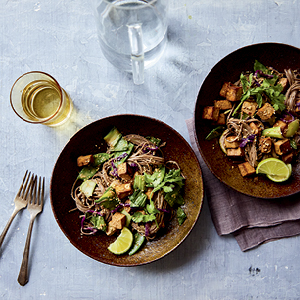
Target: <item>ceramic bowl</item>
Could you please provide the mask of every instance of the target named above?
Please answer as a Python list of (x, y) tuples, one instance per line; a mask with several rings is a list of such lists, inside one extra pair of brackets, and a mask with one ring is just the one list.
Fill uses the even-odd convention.
[(245, 71), (252, 71), (256, 59), (266, 66), (270, 66), (281, 72), (288, 68), (295, 69), (300, 69), (300, 49), (289, 45), (277, 43), (262, 43), (244, 47), (231, 53), (219, 61), (212, 69), (204, 81), (201, 87), (196, 101), (194, 117), (195, 123), (195, 134), (200, 152), (205, 162), (213, 174), (223, 183), (241, 193), (251, 196), (261, 198), (278, 198), (291, 195), (300, 191), (300, 165), (297, 163), (293, 165), (293, 170), (291, 178), (287, 181), (282, 183), (274, 183), (263, 176), (247, 178), (243, 178), (240, 173), (236, 164), (229, 160), (219, 147), (216, 138), (209, 141), (205, 139), (209, 132), (214, 128), (210, 121), (202, 119), (203, 107), (213, 105), (214, 100), (220, 99), (219, 92), (224, 82), (236, 82), (239, 78), (240, 74)]
[[(201, 210), (203, 199), (203, 185), (201, 169), (197, 159), (192, 149), (182, 136), (169, 126), (158, 120), (144, 116), (127, 114), (113, 116), (101, 119), (90, 124), (78, 131), (70, 140), (59, 155), (52, 174), (50, 192), (52, 209), (57, 223), (70, 242), (80, 251), (90, 257), (100, 262), (117, 266), (135, 266), (150, 263), (163, 257), (175, 249), (184, 241), (195, 225)], [(179, 227), (176, 218), (172, 220), (157, 239), (147, 243), (142, 249), (132, 256), (124, 255), (114, 255), (106, 248), (117, 238), (103, 233), (92, 236), (81, 235), (80, 230), (79, 210), (74, 210), (75, 204), (70, 195), (72, 186), (78, 174), (76, 163), (77, 157), (81, 155), (93, 154), (106, 151), (106, 145), (103, 138), (115, 125), (123, 135), (132, 133), (144, 136), (156, 136), (166, 143), (164, 154), (166, 160), (176, 160), (179, 164), (186, 179), (184, 192), (185, 204), (184, 209), (188, 219)]]

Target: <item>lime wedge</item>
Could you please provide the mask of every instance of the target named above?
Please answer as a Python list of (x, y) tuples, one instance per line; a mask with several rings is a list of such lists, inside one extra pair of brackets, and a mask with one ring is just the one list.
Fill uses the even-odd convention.
[(282, 161), (276, 158), (267, 158), (259, 163), (257, 167), (256, 172), (258, 174), (264, 174), (271, 180), (275, 182), (282, 182), (287, 180), (291, 175), (291, 166), (290, 166), (286, 164)]
[(131, 231), (128, 228), (124, 227), (123, 228), (119, 236), (117, 237), (116, 241), (109, 245), (108, 250), (113, 253), (117, 255), (123, 254), (129, 250), (132, 244), (133, 240), (133, 235)]

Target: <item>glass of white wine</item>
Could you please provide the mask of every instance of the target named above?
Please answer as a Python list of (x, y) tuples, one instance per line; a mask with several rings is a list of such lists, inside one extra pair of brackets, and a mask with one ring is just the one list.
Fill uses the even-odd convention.
[(37, 71), (33, 71), (24, 74), (16, 80), (11, 90), (10, 97), (10, 101), (13, 109), (18, 116), (25, 121), (30, 123), (47, 125), (52, 127), (64, 124), (69, 118), (73, 108), (73, 104), (71, 98), (67, 93), (52, 76), (46, 73)]

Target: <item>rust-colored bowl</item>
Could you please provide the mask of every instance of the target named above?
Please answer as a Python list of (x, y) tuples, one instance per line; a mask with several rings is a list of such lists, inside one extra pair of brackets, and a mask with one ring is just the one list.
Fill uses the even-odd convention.
[[(78, 131), (70, 140), (62, 151), (58, 159), (54, 168), (51, 180), (50, 193), (52, 209), (56, 220), (61, 229), (73, 245), (79, 250), (90, 257), (100, 262), (117, 266), (134, 266), (146, 264), (157, 260), (165, 256), (179, 246), (185, 239), (191, 231), (195, 224), (199, 216), (201, 210), (203, 199), (203, 185), (201, 169), (197, 159), (192, 149), (182, 136), (173, 129), (164, 123), (155, 119), (143, 116), (126, 114), (113, 116), (101, 119), (90, 124)], [(108, 251), (107, 248), (115, 239), (115, 237), (110, 237), (103, 234), (92, 236), (82, 236), (80, 233), (80, 225), (79, 210), (69, 212), (75, 208), (75, 204), (70, 195), (72, 185), (78, 174), (78, 169), (76, 165), (76, 160), (79, 155), (93, 154), (106, 151), (106, 146), (103, 138), (110, 130), (115, 125), (123, 135), (132, 133), (144, 136), (154, 136), (159, 138), (166, 142), (166, 147), (164, 147), (164, 155), (167, 160), (176, 160), (179, 164), (186, 178), (186, 182), (184, 191), (185, 205), (184, 209), (186, 213), (187, 217), (186, 221), (179, 227), (177, 220), (173, 219), (164, 230), (161, 236), (155, 240), (147, 243), (141, 250), (132, 256), (124, 255), (117, 256)]]
[(221, 181), (230, 187), (244, 194), (260, 198), (277, 198), (291, 195), (300, 191), (300, 164), (293, 165), (293, 172), (291, 177), (288, 181), (281, 183), (275, 183), (262, 176), (254, 178), (243, 178), (238, 170), (237, 165), (231, 162), (225, 155), (220, 148), (216, 138), (209, 141), (204, 139), (213, 128), (211, 122), (202, 119), (203, 108), (209, 105), (213, 105), (213, 100), (220, 99), (219, 92), (224, 82), (236, 82), (243, 71), (252, 71), (256, 59), (266, 66), (270, 66), (282, 72), (287, 68), (300, 69), (300, 49), (292, 46), (278, 43), (262, 43), (244, 47), (233, 52), (225, 57), (214, 66), (201, 86), (196, 103), (194, 116), (195, 122), (195, 134), (200, 152), (205, 162), (213, 174)]

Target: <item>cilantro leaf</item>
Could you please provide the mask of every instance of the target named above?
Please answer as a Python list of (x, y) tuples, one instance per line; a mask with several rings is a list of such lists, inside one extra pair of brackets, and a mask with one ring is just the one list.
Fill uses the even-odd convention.
[(261, 63), (259, 61), (255, 60), (254, 67), (254, 71), (259, 71), (259, 70), (266, 74), (271, 74), (271, 71)]
[(184, 200), (180, 193), (180, 191), (184, 184), (184, 179), (181, 175), (181, 173), (180, 169), (175, 170), (171, 169), (165, 176), (162, 183), (152, 190), (151, 197), (155, 192), (160, 190), (163, 189), (165, 199), (171, 207), (184, 204)]
[[(238, 112), (244, 101), (251, 97), (255, 99), (260, 108), (263, 104), (263, 99), (265, 95), (270, 101), (275, 111), (282, 111), (286, 108), (284, 102), (286, 97), (282, 93), (283, 87), (280, 85), (275, 85), (277, 81), (278, 77), (274, 74), (263, 79), (259, 86), (251, 87), (253, 83), (253, 75), (252, 73), (248, 76), (241, 74), (240, 78), (243, 89), (243, 94), (241, 98), (240, 102), (233, 112), (233, 116)], [(254, 72), (261, 71), (259, 74), (264, 73), (262, 74), (271, 75), (271, 71), (262, 64), (256, 60), (254, 66)], [(267, 77), (263, 75), (262, 77)]]
[(185, 179), (181, 176), (181, 172), (180, 169), (174, 170), (175, 169), (171, 169), (166, 175), (164, 179), (165, 183), (166, 182), (172, 183), (171, 182), (178, 184), (180, 188), (184, 185), (183, 180)]
[(160, 166), (160, 168), (155, 170), (152, 175), (146, 173), (144, 174), (145, 178), (145, 182), (149, 185), (147, 186), (155, 187), (159, 186), (163, 180), (165, 175), (165, 168), (164, 166)]
[(252, 73), (248, 76), (247, 76), (243, 74), (240, 75), (240, 78), (244, 94), (249, 88), (250, 90), (252, 83), (253, 79), (253, 75)]
[(135, 212), (132, 216), (132, 221), (136, 223), (145, 223), (150, 222), (156, 220), (156, 218), (154, 214), (147, 215), (147, 214), (144, 215), (143, 213), (139, 212)]
[(159, 146), (161, 143), (161, 139), (153, 137), (154, 136), (147, 136), (146, 139), (147, 139), (151, 142), (157, 146)]
[(154, 202), (151, 200), (150, 199), (150, 204), (147, 204), (146, 209), (149, 214), (156, 214), (160, 212), (155, 208)]

